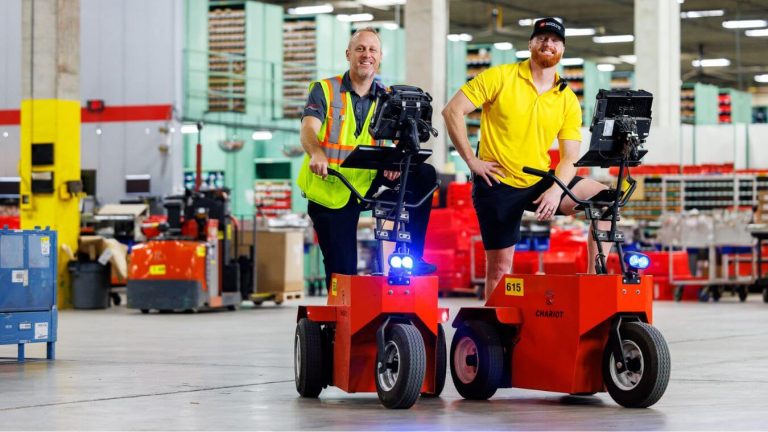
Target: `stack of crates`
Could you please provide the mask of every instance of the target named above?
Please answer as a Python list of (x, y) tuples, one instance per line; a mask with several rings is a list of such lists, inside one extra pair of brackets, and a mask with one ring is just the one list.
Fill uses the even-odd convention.
[(18, 344), (18, 361), (25, 360), (24, 348), (26, 343), (47, 343), (47, 359), (54, 359), (57, 334), (57, 309), (56, 305), (57, 271), (57, 243), (56, 232), (49, 229), (21, 230), (10, 230), (4, 227), (0, 232), (0, 345)]

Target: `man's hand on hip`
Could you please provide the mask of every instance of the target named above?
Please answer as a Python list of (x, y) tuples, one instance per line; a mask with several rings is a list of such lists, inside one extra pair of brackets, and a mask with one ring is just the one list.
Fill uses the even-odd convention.
[(550, 188), (539, 196), (532, 204), (538, 204), (538, 207), (535, 213), (538, 221), (546, 221), (552, 219), (559, 207), (562, 194), (561, 190), (553, 188)]
[(499, 163), (494, 162), (484, 161), (477, 158), (474, 158), (466, 162), (472, 173), (484, 179), (489, 186), (493, 186), (492, 179), (497, 185), (501, 181), (496, 177), (505, 177), (503, 173), (501, 172)]
[(311, 172), (325, 179), (328, 175), (328, 160), (326, 156), (322, 150), (321, 150), (311, 155), (309, 166)]

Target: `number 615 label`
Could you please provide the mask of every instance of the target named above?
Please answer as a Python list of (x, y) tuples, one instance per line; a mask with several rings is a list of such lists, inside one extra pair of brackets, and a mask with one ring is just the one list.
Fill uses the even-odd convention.
[(516, 296), (524, 296), (524, 280), (520, 278), (505, 278), (505, 282), (504, 286), (505, 290), (505, 295)]

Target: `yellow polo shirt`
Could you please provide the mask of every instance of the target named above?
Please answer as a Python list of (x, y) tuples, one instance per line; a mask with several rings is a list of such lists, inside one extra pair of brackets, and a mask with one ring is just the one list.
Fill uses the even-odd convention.
[(464, 85), (461, 90), (476, 107), (482, 107), (480, 127), (481, 133), (479, 159), (486, 161), (495, 161), (501, 166), (505, 176), (501, 181), (513, 187), (522, 188), (531, 186), (542, 178), (523, 173), (521, 169), (525, 166), (548, 171), (550, 162), (548, 151), (555, 139), (581, 141), (582, 113), (578, 99), (571, 89), (567, 87), (561, 92), (558, 85), (539, 96), (533, 81), (530, 66), (530, 59), (520, 63), (502, 65), (489, 68)]

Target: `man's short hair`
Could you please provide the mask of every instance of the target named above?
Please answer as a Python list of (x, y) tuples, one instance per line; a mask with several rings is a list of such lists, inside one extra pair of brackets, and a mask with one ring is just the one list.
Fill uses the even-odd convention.
[(371, 27), (365, 27), (357, 30), (351, 35), (350, 40), (347, 47), (351, 46), (351, 41), (358, 35), (365, 32), (373, 33), (379, 41), (380, 45), (381, 44), (381, 40), (377, 30), (375, 28)]

